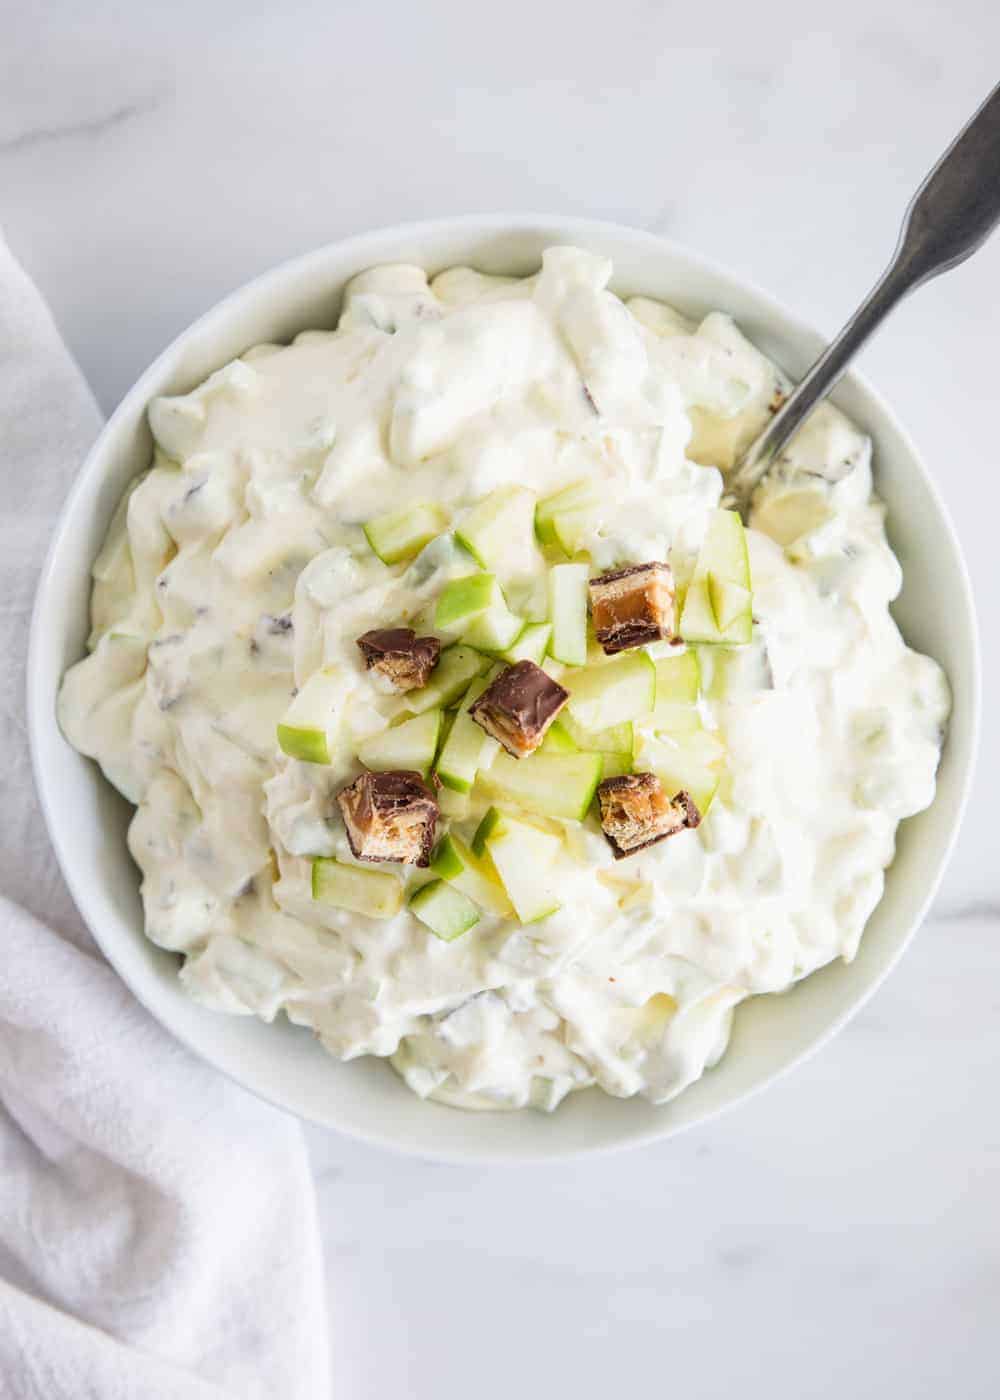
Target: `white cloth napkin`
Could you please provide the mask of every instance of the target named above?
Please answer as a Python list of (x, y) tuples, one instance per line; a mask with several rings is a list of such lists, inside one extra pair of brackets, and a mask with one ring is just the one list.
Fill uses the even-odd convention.
[(0, 238), (0, 801), (0, 1395), (6, 1400), (256, 1400), (326, 1400), (329, 1390), (325, 1309), (315, 1203), (301, 1132), (292, 1120), (257, 1101), (191, 1056), (147, 1015), (104, 962), (78, 917), (56, 867), (34, 796), (23, 715), (23, 664), (35, 582), (56, 512), (100, 424), (98, 411), (37, 293)]

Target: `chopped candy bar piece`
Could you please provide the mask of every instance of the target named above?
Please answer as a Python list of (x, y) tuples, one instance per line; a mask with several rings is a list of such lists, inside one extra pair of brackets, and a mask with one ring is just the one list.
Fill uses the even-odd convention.
[(663, 639), (671, 639), (674, 633), (674, 585), (670, 566), (662, 562), (652, 562), (608, 572), (589, 581), (592, 616), (596, 638), (607, 655)]
[(569, 693), (531, 660), (522, 660), (504, 670), (473, 704), (469, 711), (470, 716), (515, 758), (522, 758), (534, 752), (540, 745), (548, 728), (569, 699)]
[(343, 817), (351, 849), (356, 859), (368, 861), (392, 861), (424, 867), (429, 864), (439, 811), (435, 797), (418, 773), (404, 770), (390, 770), (379, 772), (366, 772), (338, 794), (337, 802)]
[(434, 636), (417, 637), (414, 631), (408, 628), (389, 628), (369, 631), (357, 639), (368, 669), (373, 669), (388, 680), (397, 691), (407, 691), (424, 686), (437, 663), (441, 652), (441, 642)]
[(688, 793), (681, 791), (671, 800), (658, 778), (648, 772), (605, 779), (597, 787), (602, 827), (617, 860), (633, 854), (682, 830), (695, 828), (700, 824), (701, 815)]

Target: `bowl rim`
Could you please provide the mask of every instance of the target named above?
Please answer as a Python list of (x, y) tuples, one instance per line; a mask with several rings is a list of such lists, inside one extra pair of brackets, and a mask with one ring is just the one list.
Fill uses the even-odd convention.
[[(529, 211), (455, 215), (385, 226), (333, 241), (276, 263), (230, 291), (177, 334), (143, 370), (105, 422), (77, 470), (58, 514), (38, 577), (30, 621), (26, 666), (26, 706), (29, 747), (37, 795), (56, 860), (78, 911), (105, 958), (148, 1013), (193, 1054), (260, 1099), (308, 1123), (331, 1130), (331, 1123), (283, 1102), (221, 1062), (195, 1037), (153, 1003), (153, 997), (123, 969), (112, 937), (106, 937), (88, 913), (88, 897), (55, 813), (57, 797), (43, 755), (43, 733), (58, 724), (45, 690), (40, 638), (45, 617), (59, 602), (54, 590), (55, 567), (82, 492), (137, 406), (144, 411), (163, 366), (174, 359), (180, 348), (245, 303), (260, 298), (296, 270), (304, 274), (312, 263), (321, 268), (333, 254), (346, 259), (356, 252), (366, 267), (378, 263), (378, 245), (443, 236), (445, 232), (501, 236), (557, 227), (565, 239), (586, 246), (588, 237), (625, 240), (739, 287), (774, 325), (777, 338), (822, 338), (822, 334), (751, 280), (669, 238), (615, 221)], [(499, 1152), (472, 1144), (463, 1149), (410, 1147), (395, 1134), (338, 1123), (334, 1130), (402, 1156), (457, 1164), (514, 1165), (606, 1155), (645, 1146), (700, 1126), (745, 1103), (815, 1055), (863, 1007), (897, 965), (927, 915), (955, 848), (977, 767), (982, 712), (982, 666), (980, 632), (968, 564), (949, 511), (916, 444), (891, 407), (866, 378), (853, 370), (844, 376), (843, 387), (859, 389), (895, 435), (918, 470), (938, 516), (950, 538), (968, 624), (969, 706), (966, 766), (959, 776), (955, 819), (937, 854), (937, 871), (892, 955), (847, 1006), (827, 1021), (797, 1054), (730, 1098), (688, 1122), (670, 1122), (590, 1146), (553, 1146), (543, 1152), (519, 1152), (512, 1136), (511, 1149)]]

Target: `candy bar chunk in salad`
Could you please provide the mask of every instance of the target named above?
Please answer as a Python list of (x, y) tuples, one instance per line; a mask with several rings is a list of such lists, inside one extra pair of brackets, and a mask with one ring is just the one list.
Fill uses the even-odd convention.
[(590, 600), (595, 636), (606, 654), (610, 655), (660, 640), (671, 640), (674, 634), (674, 588), (672, 572), (668, 564), (656, 561), (609, 571), (589, 581)]
[(416, 771), (390, 770), (379, 772), (366, 772), (339, 793), (336, 799), (344, 821), (351, 850), (356, 859), (366, 861), (388, 861), (424, 867), (428, 866), (434, 844), (439, 807), (432, 791)]
[(598, 785), (597, 791), (602, 829), (617, 859), (622, 859), (683, 830), (696, 828), (702, 819), (697, 807), (687, 792), (680, 791), (672, 800), (658, 778), (649, 771), (606, 779)]
[(393, 689), (402, 692), (424, 687), (441, 654), (441, 644), (437, 637), (430, 636), (418, 637), (412, 629), (399, 627), (368, 631), (356, 640), (362, 652), (367, 669), (372, 670), (385, 679)]
[(514, 758), (522, 758), (531, 754), (539, 747), (549, 727), (569, 700), (569, 692), (549, 676), (540, 666), (529, 660), (522, 660), (502, 671), (473, 704), (469, 712), (470, 716)]

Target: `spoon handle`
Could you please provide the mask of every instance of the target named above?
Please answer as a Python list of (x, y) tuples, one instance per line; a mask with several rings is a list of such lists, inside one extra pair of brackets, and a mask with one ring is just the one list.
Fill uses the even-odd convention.
[(898, 302), (921, 283), (960, 264), (982, 245), (1000, 221), (1000, 89), (998, 85), (923, 181), (907, 208), (896, 250), (890, 264), (861, 306), (811, 368), (772, 420), (742, 456), (728, 484), (728, 493), (737, 504), (744, 505), (775, 457), (819, 401), (830, 392), (862, 346)]

